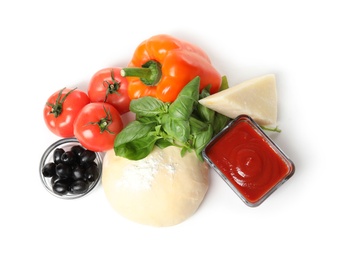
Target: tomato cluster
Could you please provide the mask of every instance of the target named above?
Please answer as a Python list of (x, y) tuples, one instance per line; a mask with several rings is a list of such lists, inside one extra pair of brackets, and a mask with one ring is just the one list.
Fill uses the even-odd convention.
[(97, 152), (101, 152), (113, 148), (114, 142), (117, 135), (123, 128), (123, 123), (121, 115), (129, 111), (130, 100), (127, 89), (128, 85), (127, 79), (120, 75), (121, 68), (107, 68), (100, 70), (93, 75), (89, 83), (87, 93), (81, 90), (77, 89), (64, 88), (53, 93), (48, 99), (44, 107), (44, 120), (49, 130), (58, 136), (65, 138), (72, 137), (76, 137), (81, 144), (88, 149)]

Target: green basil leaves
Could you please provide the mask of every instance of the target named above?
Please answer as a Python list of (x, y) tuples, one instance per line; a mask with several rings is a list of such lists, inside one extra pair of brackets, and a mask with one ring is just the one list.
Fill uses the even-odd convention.
[(136, 119), (127, 125), (117, 136), (115, 141), (114, 148), (116, 155), (124, 157), (133, 160), (138, 160), (147, 156), (153, 149), (155, 145), (161, 148), (164, 148), (173, 145), (181, 148), (181, 154), (194, 150), (199, 159), (203, 160), (201, 153), (205, 146), (212, 138), (217, 133), (228, 123), (229, 118), (219, 114), (201, 105), (198, 100), (210, 94), (209, 87), (204, 89), (199, 95), (200, 78), (196, 77), (183, 88), (174, 102), (170, 103), (165, 103), (158, 99), (153, 97), (144, 97), (130, 101), (130, 111), (136, 114)]

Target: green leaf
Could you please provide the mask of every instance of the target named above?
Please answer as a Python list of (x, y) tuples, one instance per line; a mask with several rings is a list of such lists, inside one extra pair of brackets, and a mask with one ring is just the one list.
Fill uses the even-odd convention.
[[(208, 122), (208, 123), (212, 124), (214, 120), (215, 111), (212, 110), (204, 106), (198, 102), (196, 102), (195, 107), (193, 113), (193, 115), (200, 119), (202, 121)], [(199, 100), (200, 99), (204, 98), (210, 95), (209, 88), (207, 87), (202, 90), (199, 96)]]
[(215, 116), (215, 111), (206, 107), (199, 103), (198, 103), (196, 107), (196, 112), (199, 118), (203, 121), (207, 122), (211, 124), (214, 122)]
[(117, 156), (121, 156), (131, 160), (139, 160), (144, 158), (151, 153), (155, 145), (155, 143), (157, 139), (157, 137), (153, 135), (148, 135), (138, 139), (136, 139), (118, 146), (115, 146), (115, 153)]
[(212, 138), (213, 136), (213, 129), (212, 125), (209, 124), (207, 129), (204, 131), (198, 133), (193, 136), (193, 148), (195, 151), (195, 152), (199, 159), (201, 158), (202, 160), (202, 151)]
[(220, 87), (219, 90), (220, 91), (230, 88), (229, 87), (228, 81), (226, 76), (224, 76), (226, 75), (222, 76), (222, 82)]
[(181, 153), (181, 157), (184, 157), (187, 152), (191, 152), (192, 151), (189, 147), (185, 146), (183, 148), (182, 146)]
[(159, 124), (159, 121), (157, 116), (153, 117), (141, 116), (136, 116), (136, 121), (138, 121), (143, 124), (153, 124), (155, 125)]
[(156, 124), (145, 124), (135, 120), (135, 121), (130, 122), (116, 137), (114, 146), (120, 146), (126, 143), (132, 142), (134, 140), (142, 138), (147, 135), (148, 135), (148, 133), (154, 129), (155, 125)]
[(210, 87), (207, 87), (203, 89), (199, 95), (199, 99), (205, 98), (206, 97), (210, 95)]
[(188, 83), (181, 91), (174, 102), (169, 106), (169, 115), (173, 118), (183, 120), (188, 120), (188, 119), (192, 113), (194, 108), (194, 104), (198, 101), (199, 97), (200, 77), (196, 77)]
[(208, 127), (208, 123), (205, 122), (196, 118), (193, 116), (191, 116), (189, 120), (190, 125), (191, 129), (191, 134), (195, 134), (206, 130)]
[(163, 117), (162, 124), (163, 130), (171, 137), (176, 140), (182, 143), (186, 143), (189, 138), (190, 134), (190, 128), (189, 121), (185, 120), (181, 120), (170, 117), (170, 115), (166, 115)]
[(224, 115), (219, 113), (215, 113), (215, 115), (213, 123), (213, 129), (214, 135), (218, 134), (231, 120), (230, 118)]
[(134, 113), (139, 117), (145, 116), (148, 117), (152, 117), (160, 114), (167, 113), (169, 104), (167, 104), (156, 98), (148, 96), (137, 99), (133, 99), (130, 103), (130, 111)]
[(155, 144), (157, 146), (162, 149), (166, 148), (167, 147), (172, 146), (173, 144), (172, 140), (162, 139), (158, 139)]

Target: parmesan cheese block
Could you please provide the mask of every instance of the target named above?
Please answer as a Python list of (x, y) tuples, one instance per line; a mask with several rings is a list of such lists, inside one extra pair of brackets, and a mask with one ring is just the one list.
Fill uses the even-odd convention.
[(241, 114), (245, 114), (251, 117), (259, 124), (265, 126), (275, 126), (277, 123), (277, 97), (275, 75), (273, 74), (269, 74), (262, 76), (245, 81), (239, 84), (199, 100), (199, 103), (217, 112), (225, 115), (231, 118), (234, 118)]
[(183, 157), (181, 157), (179, 148), (172, 146), (163, 149), (157, 147), (144, 159), (133, 161), (122, 157), (116, 156), (113, 149), (106, 152), (103, 161), (102, 184), (105, 194), (110, 204), (119, 214), (132, 221), (146, 225), (155, 226), (171, 226), (181, 223), (194, 214), (203, 200), (208, 189), (209, 183), (209, 168), (207, 164), (198, 160), (194, 153), (188, 153)]

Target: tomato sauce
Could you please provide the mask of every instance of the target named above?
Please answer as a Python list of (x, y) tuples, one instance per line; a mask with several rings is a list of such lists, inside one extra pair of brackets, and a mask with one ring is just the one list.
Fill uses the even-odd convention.
[(206, 147), (205, 152), (207, 159), (215, 168), (222, 177), (249, 206), (256, 206), (262, 202), (265, 198), (292, 175), (294, 171), (294, 165), (282, 152), (248, 116), (241, 116), (234, 121), (216, 138)]

